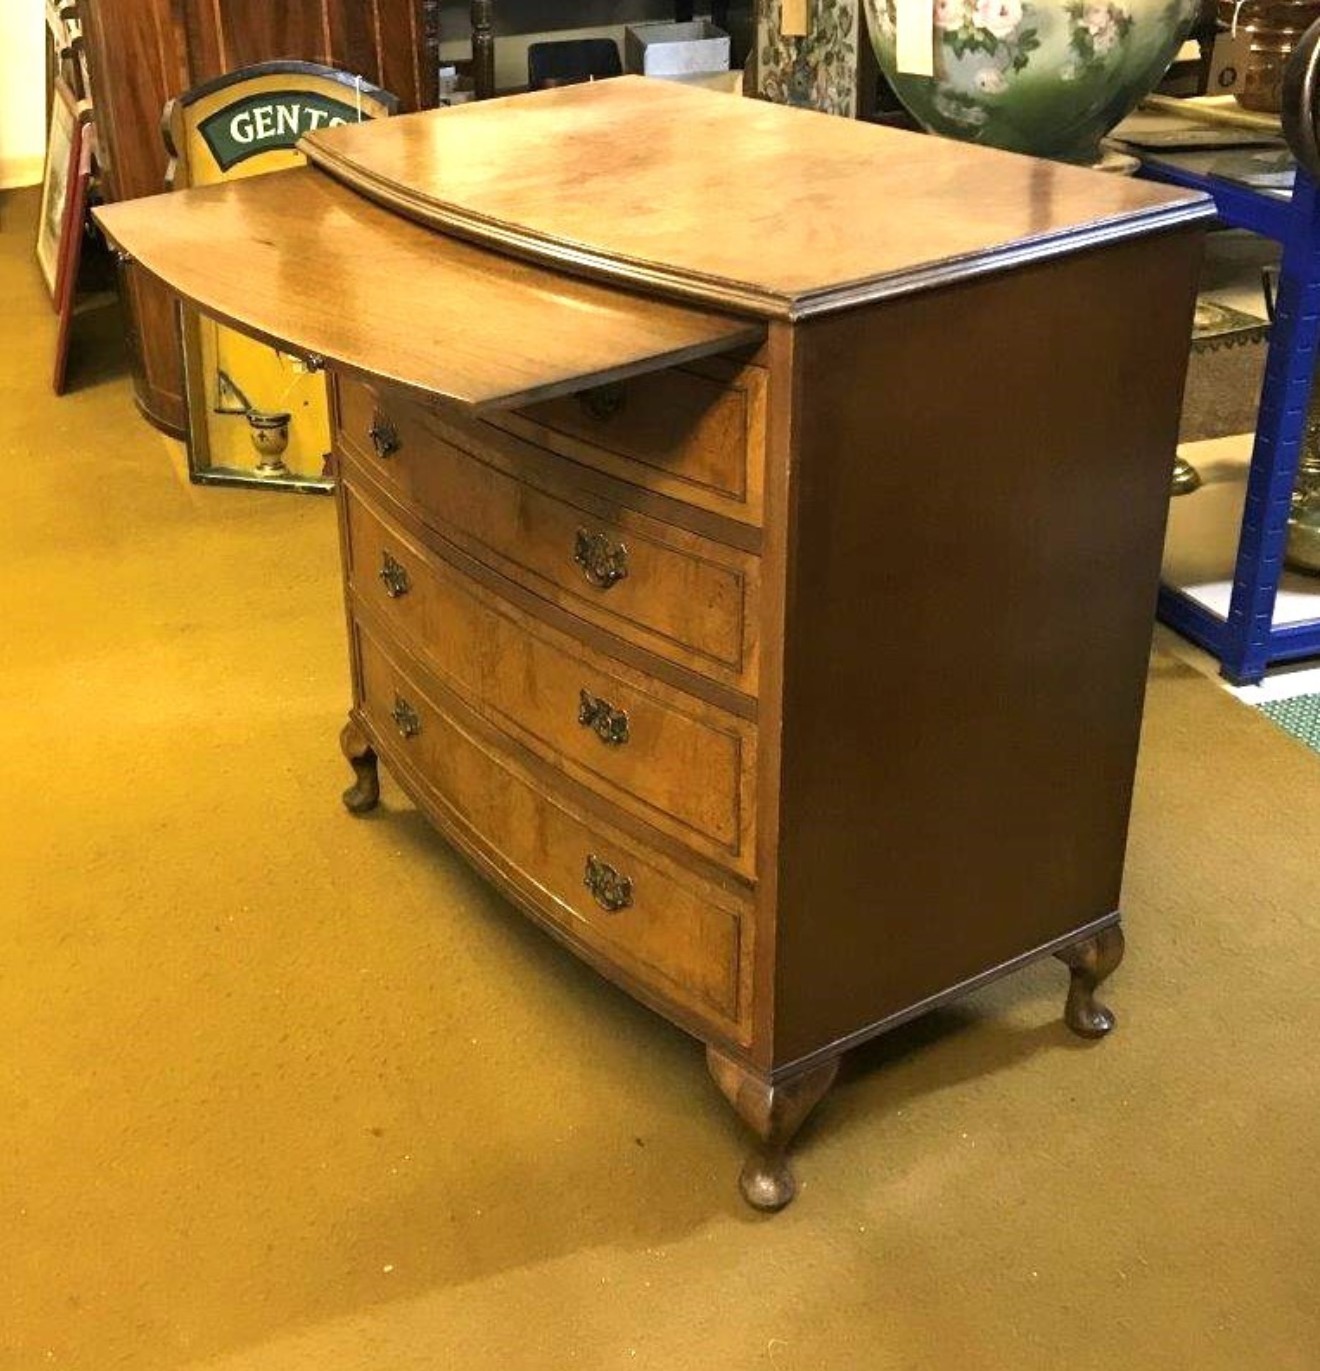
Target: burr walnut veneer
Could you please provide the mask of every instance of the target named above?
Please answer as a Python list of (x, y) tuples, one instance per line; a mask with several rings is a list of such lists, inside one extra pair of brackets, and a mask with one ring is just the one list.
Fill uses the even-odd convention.
[(349, 809), (373, 806), (380, 758), (440, 831), (544, 927), (627, 990), (706, 1042), (713, 1078), (758, 1137), (742, 1186), (753, 1204), (775, 1209), (794, 1193), (784, 1151), (851, 1045), (1036, 957), (1055, 952), (1070, 968), (1068, 1024), (1096, 1036), (1113, 1023), (1093, 992), (1122, 955), (1117, 908), (1167, 495), (1205, 205), (1198, 197), (1066, 167), (627, 78), (314, 135), (303, 146), (316, 166), (100, 211), (107, 234), (147, 272), (225, 322), (313, 357), (332, 374), (353, 701), (342, 744), (355, 772)]

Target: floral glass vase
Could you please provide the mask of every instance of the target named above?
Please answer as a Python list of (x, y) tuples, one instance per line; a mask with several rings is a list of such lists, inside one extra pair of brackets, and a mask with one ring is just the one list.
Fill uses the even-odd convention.
[(934, 76), (899, 73), (896, 60), (896, 0), (865, 0), (870, 32), (881, 69), (908, 111), (930, 132), (1024, 153), (1087, 164), (1100, 161), (1100, 140), (1156, 85), (1190, 30), (1198, 12), (1199, 0), (935, 0), (932, 38)]

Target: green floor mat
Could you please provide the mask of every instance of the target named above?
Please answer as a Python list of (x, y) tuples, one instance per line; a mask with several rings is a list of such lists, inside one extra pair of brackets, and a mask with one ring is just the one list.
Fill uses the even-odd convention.
[(1271, 720), (1315, 751), (1320, 752), (1320, 694), (1312, 694), (1264, 704), (1259, 707)]

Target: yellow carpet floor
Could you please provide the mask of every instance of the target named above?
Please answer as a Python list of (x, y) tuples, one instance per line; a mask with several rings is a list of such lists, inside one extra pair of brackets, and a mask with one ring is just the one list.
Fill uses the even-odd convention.
[(349, 777), (335, 742), (348, 700), (333, 511), (328, 499), (190, 487), (180, 449), (139, 420), (123, 375), (104, 375), (57, 402), (46, 386), (55, 323), (31, 258), (31, 195), (0, 205), (0, 471), (3, 481), (0, 755), (0, 1366), (6, 1371), (414, 1371), (546, 1368), (820, 1371), (1315, 1371), (1320, 1365), (1320, 1067), (1320, 759), (1168, 657), (1154, 664), (1125, 898), (1130, 956), (1107, 989), (1121, 1026), (1106, 1043), (1081, 1045), (1062, 1028), (1063, 968), (1045, 962), (857, 1053), (802, 1137), (796, 1204), (769, 1220), (744, 1208), (734, 1186), (745, 1140), (706, 1075), (700, 1047), (575, 963), (469, 873), (388, 782), (380, 812), (354, 821), (338, 803)]

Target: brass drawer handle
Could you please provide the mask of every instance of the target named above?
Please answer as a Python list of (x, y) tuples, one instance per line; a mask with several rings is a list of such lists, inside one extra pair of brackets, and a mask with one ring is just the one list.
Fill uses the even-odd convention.
[(584, 882), (596, 903), (607, 912), (614, 913), (632, 905), (632, 883), (629, 877), (620, 873), (593, 854), (589, 854), (586, 859)]
[(629, 717), (626, 711), (618, 709), (602, 698), (594, 696), (584, 689), (580, 689), (580, 696), (578, 720), (581, 725), (592, 729), (604, 744), (611, 746), (621, 746), (629, 741)]
[(421, 720), (415, 708), (403, 697), (396, 694), (391, 716), (399, 732), (406, 739), (410, 739), (421, 732)]
[(627, 392), (623, 382), (612, 382), (576, 393), (579, 405), (590, 418), (603, 422), (611, 419), (624, 409)]
[(612, 542), (603, 532), (590, 533), (580, 527), (575, 534), (574, 561), (581, 569), (588, 582), (599, 589), (607, 590), (628, 575), (628, 551), (626, 545)]
[(393, 599), (402, 597), (409, 591), (411, 583), (406, 569), (387, 551), (382, 551), (382, 565), (378, 574), (388, 596)]
[(383, 460), (388, 458), (398, 451), (401, 445), (396, 427), (382, 411), (378, 409), (373, 412), (372, 420), (368, 430), (368, 436), (378, 458)]

